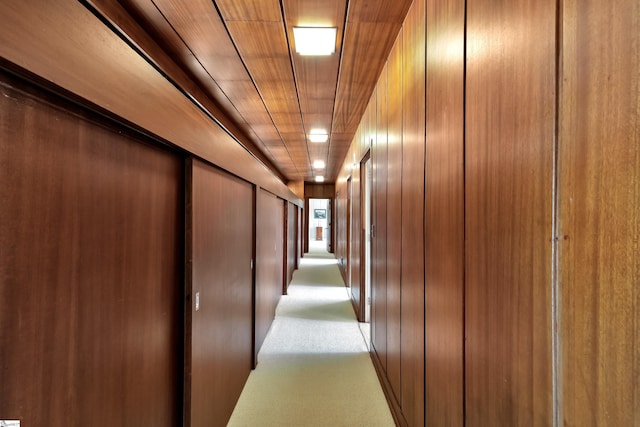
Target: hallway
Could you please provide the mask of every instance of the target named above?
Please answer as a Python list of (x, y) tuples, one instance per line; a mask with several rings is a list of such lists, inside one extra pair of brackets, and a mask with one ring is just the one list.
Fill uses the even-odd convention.
[(283, 296), (277, 308), (276, 317), (258, 356), (258, 366), (250, 375), (228, 425), (237, 426), (394, 426), (393, 420), (368, 353), (334, 257), (312, 243), (310, 251), (301, 261), (300, 269), (295, 272), (287, 294)]
[[(168, 427), (391, 425), (409, 426), (640, 426), (640, 56), (640, 1), (340, 0), (23, 0), (0, 1), (0, 426), (10, 420), (25, 426)], [(306, 30), (331, 35), (322, 52), (302, 50)]]

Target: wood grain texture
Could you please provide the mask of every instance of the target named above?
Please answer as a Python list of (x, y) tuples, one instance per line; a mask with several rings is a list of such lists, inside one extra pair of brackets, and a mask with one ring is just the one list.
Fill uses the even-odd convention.
[[(316, 57), (293, 54), (291, 59), (294, 72), (302, 119), (306, 133), (315, 128), (323, 128), (331, 131), (336, 91), (340, 66), (342, 45), (345, 17), (347, 6), (347, 0), (315, 1), (283, 0), (282, 4), (289, 40), (293, 41), (293, 26), (318, 25), (335, 26), (337, 30), (336, 53), (325, 57)], [(348, 141), (343, 142), (332, 139), (330, 144), (305, 144), (308, 155), (308, 161), (323, 160), (327, 163), (324, 173), (327, 180), (334, 181), (337, 169), (342, 159), (334, 159), (330, 157), (330, 152), (339, 152), (343, 154), (348, 145)]]
[(556, 2), (522, 0), (497, 4), (491, 1), (474, 0), (467, 2), (467, 35), (465, 167), (465, 265), (465, 369), (466, 421), (469, 426), (504, 425), (549, 425), (553, 423), (552, 404), (552, 251), (554, 124), (555, 108), (555, 42)]
[(335, 184), (320, 184), (304, 183), (304, 193), (305, 197), (309, 198), (324, 199), (330, 199), (334, 197), (336, 189)]
[(424, 426), (424, 386), (425, 382), (424, 369), (425, 315), (424, 225), (425, 189), (424, 183), (425, 169), (425, 0), (415, 0), (408, 13), (403, 28), (403, 92), (402, 192), (401, 297), (401, 404), (404, 416), (410, 426)]
[(401, 396), (400, 382), (401, 326), (401, 291), (400, 287), (401, 273), (401, 260), (402, 180), (403, 159), (402, 155), (403, 119), (402, 85), (403, 31), (401, 31), (391, 52), (388, 62), (388, 154), (387, 209), (387, 376), (399, 403)]
[(562, 12), (563, 26), (559, 150), (559, 231), (561, 385), (561, 423), (566, 426), (593, 426), (602, 425), (635, 426), (640, 424), (640, 209), (640, 35), (640, 6), (637, 1), (624, 0), (612, 3), (564, 1)]
[(465, 2), (460, 0), (437, 1), (427, 0), (426, 113), (426, 133), (425, 282), (425, 362), (426, 394), (425, 398), (426, 414), (425, 425), (463, 426), (464, 422), (464, 250), (464, 22)]
[(283, 284), (283, 294), (286, 294), (287, 289), (292, 279), (294, 271), (297, 267), (296, 257), (297, 247), (297, 237), (296, 206), (288, 202), (285, 202), (285, 228), (286, 232), (285, 247), (285, 253), (286, 255), (284, 264), (285, 274), (285, 280)]
[(305, 211), (301, 208), (296, 206), (297, 236), (297, 251), (296, 268), (299, 268), (300, 262), (304, 254), (304, 240), (303, 235), (305, 234), (303, 225), (304, 223), (303, 219), (303, 215)]
[(364, 314), (361, 309), (362, 293), (361, 267), (363, 264), (361, 260), (361, 195), (361, 165), (359, 161), (353, 169), (351, 179), (351, 194), (350, 203), (351, 209), (349, 231), (350, 229), (349, 244), (349, 259), (350, 263), (349, 270), (349, 279), (351, 298), (357, 319), (364, 322)]
[[(152, 6), (147, 2), (128, 0), (117, 2), (106, 0), (89, 0), (90, 4), (103, 16), (132, 40), (174, 81), (184, 90), (196, 99), (227, 129), (249, 150), (283, 180), (284, 176), (259, 147), (263, 143), (251, 130), (245, 120), (221, 89), (218, 82), (214, 81), (183, 43), (177, 40), (178, 36), (174, 31), (168, 31), (168, 24), (157, 9), (143, 6)], [(224, 67), (218, 67), (232, 77), (238, 70), (226, 62)], [(189, 64), (189, 73), (176, 63), (176, 58), (182, 58), (179, 62)], [(159, 27), (153, 29), (147, 24), (150, 20)], [(172, 43), (163, 38), (173, 35)], [(159, 31), (162, 27), (166, 32)], [(140, 13), (143, 8), (145, 13)]]
[(179, 91), (160, 73), (78, 2), (58, 4), (40, 0), (26, 0), (18, 3), (0, 5), (0, 57), (41, 77), (154, 135), (204, 159), (208, 160), (236, 175), (258, 184), (285, 199), (302, 204), (280, 180), (196, 105)]
[(93, 425), (148, 426), (176, 426), (181, 420), (180, 372), (182, 340), (181, 276), (182, 238), (180, 231), (182, 166), (180, 157), (148, 145), (125, 131), (92, 121), (88, 115), (37, 91), (33, 96), (15, 88), (21, 84), (2, 73), (0, 85), (0, 313), (0, 413), (3, 419), (20, 419), (23, 425), (44, 426)]
[[(253, 189), (252, 185), (200, 161), (194, 160), (191, 167), (191, 193), (188, 197), (190, 210), (187, 216), (190, 223), (191, 249), (186, 249), (191, 268), (191, 284), (187, 283), (188, 318), (192, 328), (185, 333), (190, 334), (191, 351), (190, 370), (190, 426), (224, 426), (229, 419), (251, 370), (253, 359), (253, 272), (251, 266), (253, 255)], [(195, 307), (196, 292), (198, 294), (199, 308)]]
[(275, 316), (275, 310), (282, 294), (284, 249), (283, 245), (284, 237), (284, 206), (281, 199), (263, 189), (258, 190), (256, 204), (256, 262), (255, 307), (255, 353), (257, 362), (257, 355)]
[(372, 345), (384, 371), (387, 367), (387, 182), (388, 176), (387, 151), (388, 125), (387, 84), (388, 80), (387, 75), (388, 66), (385, 65), (377, 85), (376, 96), (376, 109), (377, 113), (376, 126), (376, 142), (372, 149), (373, 183), (372, 197), (374, 206), (372, 222), (374, 226), (374, 232), (372, 250), (372, 317), (371, 321), (372, 337)]
[[(212, 1), (202, 0), (193, 0), (189, 2), (179, 2), (172, 0), (128, 0), (128, 8), (138, 10), (137, 19), (147, 23), (149, 30), (159, 38), (168, 52), (184, 52), (178, 59), (182, 66), (191, 71), (219, 101), (231, 111), (236, 110), (239, 121), (244, 125), (246, 133), (254, 137), (257, 145), (264, 155), (274, 162), (278, 162), (278, 169), (284, 172), (290, 177), (289, 170), (297, 170), (290, 157), (280, 157), (264, 142), (275, 135), (273, 142), (279, 147), (285, 148), (277, 129), (273, 125), (270, 115), (257, 85), (262, 79), (258, 74), (253, 76), (248, 73), (254, 68), (252, 55), (243, 57), (246, 44), (242, 42), (242, 36), (237, 34), (234, 27), (224, 22), (227, 4), (223, 2), (218, 10)], [(276, 67), (275, 72), (291, 73), (287, 55), (284, 67)], [(259, 35), (256, 39), (264, 41), (273, 41)], [(240, 82), (247, 84), (240, 86), (233, 83)], [(274, 52), (266, 47), (264, 52)], [(263, 60), (272, 64), (280, 62)], [(216, 89), (222, 92), (221, 96), (217, 94)], [(160, 11), (161, 17), (154, 18)], [(222, 13), (222, 17), (218, 14), (219, 9)]]
[[(370, 323), (370, 317), (368, 320), (366, 315), (367, 305), (367, 300), (371, 297), (368, 293), (367, 286), (367, 273), (369, 277), (371, 281), (371, 253), (369, 253), (369, 261), (367, 264), (367, 249), (371, 252), (371, 242), (369, 242), (369, 248), (367, 248), (367, 239), (370, 238), (371, 213), (372, 209), (371, 192), (372, 181), (371, 158), (370, 151), (367, 152), (360, 163), (360, 194), (359, 225), (360, 247), (359, 258), (360, 262), (359, 275), (360, 282), (359, 285), (359, 306), (358, 311), (361, 316), (357, 319), (361, 322), (366, 322)], [(367, 201), (367, 187), (369, 187), (369, 198)]]

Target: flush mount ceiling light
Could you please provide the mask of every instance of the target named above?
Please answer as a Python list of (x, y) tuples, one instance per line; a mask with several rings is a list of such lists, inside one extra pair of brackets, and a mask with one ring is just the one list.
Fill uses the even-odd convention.
[(324, 176), (316, 176), (315, 179), (316, 182), (324, 182)]
[(293, 27), (294, 38), (295, 42), (296, 52), (304, 56), (328, 56), (335, 52), (337, 29), (336, 27)]
[(313, 167), (316, 168), (320, 169), (325, 168), (325, 162), (321, 160), (315, 160), (313, 163)]
[(317, 142), (322, 143), (327, 142), (328, 138), (328, 136), (327, 132), (323, 129), (312, 129), (309, 134), (309, 140), (312, 142)]

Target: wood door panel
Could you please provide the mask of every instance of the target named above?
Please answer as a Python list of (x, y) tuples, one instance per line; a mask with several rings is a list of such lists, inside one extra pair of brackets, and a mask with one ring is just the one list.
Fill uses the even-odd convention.
[(180, 157), (159, 149), (122, 128), (116, 128), (1, 73), (0, 90), (0, 260), (0, 373), (0, 413), (3, 419), (20, 419), (23, 425), (44, 426), (91, 425), (150, 426), (175, 426), (181, 422), (180, 378), (182, 338), (181, 277), (181, 248), (182, 166)]
[[(193, 160), (190, 185), (191, 189), (189, 214), (191, 247), (187, 254), (191, 264), (191, 281), (187, 296), (188, 305), (187, 312), (191, 345), (187, 388), (190, 387), (190, 426), (226, 425), (251, 370), (253, 357), (253, 273), (250, 265), (253, 255), (253, 190), (252, 185), (215, 168), (201, 161)], [(195, 307), (196, 293), (199, 307)]]
[(286, 294), (286, 291), (292, 279), (294, 271), (297, 267), (296, 256), (297, 246), (296, 248), (297, 236), (297, 227), (295, 206), (287, 201), (286, 203), (286, 247), (285, 270), (286, 273), (285, 278), (283, 293)]
[(255, 320), (255, 345), (254, 349), (256, 357), (274, 319), (276, 307), (282, 295), (284, 246), (283, 247), (284, 235), (284, 206), (281, 199), (261, 188), (257, 193), (256, 208), (256, 259)]

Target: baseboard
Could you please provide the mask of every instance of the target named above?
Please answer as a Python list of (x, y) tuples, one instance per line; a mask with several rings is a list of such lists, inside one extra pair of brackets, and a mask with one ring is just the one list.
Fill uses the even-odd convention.
[(408, 424), (402, 412), (401, 406), (397, 400), (390, 383), (383, 368), (382, 364), (372, 343), (371, 348), (369, 353), (377, 375), (383, 390), (386, 399), (391, 411), (396, 426), (403, 427), (408, 427)]

